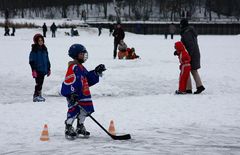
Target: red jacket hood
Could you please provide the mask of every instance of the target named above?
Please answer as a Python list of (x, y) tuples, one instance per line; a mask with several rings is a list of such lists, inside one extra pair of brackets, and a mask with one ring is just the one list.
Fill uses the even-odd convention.
[(181, 41), (179, 41), (175, 43), (175, 48), (178, 54), (179, 54), (186, 49), (185, 48), (185, 47)]

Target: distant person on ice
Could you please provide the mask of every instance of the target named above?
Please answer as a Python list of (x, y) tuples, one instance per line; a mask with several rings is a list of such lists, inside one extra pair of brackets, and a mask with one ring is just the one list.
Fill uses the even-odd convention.
[(118, 53), (118, 58), (121, 59), (133, 59), (140, 58), (137, 54), (136, 56), (135, 49), (136, 48), (131, 47), (133, 48), (128, 48), (126, 44), (122, 39), (119, 44), (118, 49), (119, 50)]
[(32, 43), (32, 49), (29, 58), (29, 63), (31, 67), (32, 71), (32, 77), (35, 78), (36, 86), (35, 84), (35, 89), (33, 97), (33, 102), (44, 102), (45, 100), (46, 99), (42, 97), (42, 88), (44, 80), (45, 75), (50, 76), (51, 72), (50, 66), (51, 67), (48, 55), (48, 51), (44, 43), (44, 37), (40, 34), (36, 34), (33, 39), (34, 43), (33, 45)]
[(71, 29), (71, 33), (70, 31), (72, 37), (75, 36), (79, 36), (78, 30), (74, 30), (74, 27), (72, 27)]
[(187, 83), (187, 82), (190, 77), (191, 66), (190, 64), (191, 58), (188, 53), (185, 47), (181, 41), (175, 43), (175, 47), (176, 51), (174, 53), (175, 57), (177, 55), (179, 59), (180, 64), (179, 68), (181, 72), (180, 73), (179, 82), (179, 86), (178, 90), (175, 91), (176, 94), (183, 94), (190, 93), (186, 91)]
[[(62, 83), (61, 94), (66, 97), (68, 103), (68, 107), (67, 118), (65, 122), (66, 127), (65, 128), (65, 137), (68, 139), (73, 139), (80, 135), (88, 137), (91, 134), (85, 129), (84, 122), (87, 115), (82, 109), (83, 108), (86, 112), (90, 114), (94, 112), (93, 103), (91, 99), (91, 94), (89, 88), (99, 82), (99, 78), (106, 69), (103, 64), (98, 65), (95, 69), (91, 71), (87, 71), (87, 69), (82, 65), (86, 61), (88, 57), (88, 53), (86, 49), (83, 45), (79, 44), (74, 44), (69, 48), (68, 54), (73, 60), (68, 63), (68, 69), (66, 74), (65, 81)], [(77, 119), (77, 126), (75, 131), (72, 126), (75, 119)]]
[(45, 22), (42, 27), (43, 31), (43, 36), (46, 37), (47, 27)]
[(125, 36), (125, 33), (120, 24), (119, 22), (116, 27), (116, 28), (113, 33), (114, 39), (114, 43), (113, 58), (115, 59), (117, 55), (117, 48), (121, 40), (124, 40)]
[(57, 27), (54, 22), (53, 23), (50, 28), (52, 32), (52, 37), (55, 38), (56, 37), (56, 33)]
[(169, 26), (169, 32), (171, 36), (171, 39), (175, 38), (174, 37), (174, 35), (176, 31), (176, 28), (174, 24), (175, 23), (171, 23)]
[(10, 34), (10, 30), (8, 25), (5, 25), (5, 31), (4, 36), (9, 36)]
[(11, 36), (15, 36), (16, 29), (15, 26), (12, 26), (12, 31)]
[[(200, 63), (200, 52), (198, 44), (197, 36), (197, 32), (196, 31), (193, 27), (189, 26), (188, 20), (186, 19), (182, 19), (180, 23), (180, 27), (181, 31), (180, 30), (181, 40), (182, 42), (186, 48), (188, 52), (191, 57), (191, 63), (190, 61), (191, 67), (191, 73), (195, 81), (196, 85), (197, 91), (194, 92), (194, 94), (199, 94), (203, 91), (205, 90), (205, 89), (202, 83), (200, 76), (198, 72), (198, 68), (199, 70), (201, 66)], [(189, 78), (187, 86), (187, 90), (192, 93), (192, 89), (191, 78)]]
[(102, 33), (102, 26), (100, 24), (98, 27), (98, 35), (99, 37)]

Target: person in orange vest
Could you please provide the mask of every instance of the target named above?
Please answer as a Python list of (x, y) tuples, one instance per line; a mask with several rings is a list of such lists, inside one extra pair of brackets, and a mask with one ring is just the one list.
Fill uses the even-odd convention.
[(180, 71), (179, 84), (179, 89), (175, 91), (175, 94), (184, 94), (189, 93), (186, 90), (188, 78), (189, 78), (191, 69), (191, 65), (190, 64), (191, 58), (182, 42), (180, 41), (179, 41), (175, 43), (175, 47), (176, 51), (174, 53), (175, 57), (177, 55), (179, 59), (180, 65), (179, 67), (181, 72)]

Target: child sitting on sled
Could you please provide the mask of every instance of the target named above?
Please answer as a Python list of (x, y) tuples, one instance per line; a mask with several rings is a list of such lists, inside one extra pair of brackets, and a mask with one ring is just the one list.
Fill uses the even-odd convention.
[(133, 48), (128, 48), (126, 44), (123, 40), (121, 40), (118, 47), (119, 52), (118, 53), (118, 58), (121, 59), (135, 59), (140, 57), (137, 55), (136, 56), (135, 49)]

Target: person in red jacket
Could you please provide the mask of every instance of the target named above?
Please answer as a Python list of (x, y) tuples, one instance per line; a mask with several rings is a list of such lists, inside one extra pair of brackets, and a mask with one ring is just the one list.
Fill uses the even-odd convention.
[(140, 58), (137, 54), (136, 56), (135, 50), (136, 49), (132, 47), (131, 49), (129, 48), (127, 48), (127, 55), (126, 59), (135, 59)]
[(190, 63), (191, 59), (191, 58), (182, 42), (180, 41), (179, 41), (175, 43), (175, 47), (176, 51), (175, 50), (174, 55), (177, 55), (179, 59), (180, 65), (180, 71), (181, 69), (179, 80), (179, 89), (174, 92), (177, 94), (184, 94), (189, 93), (186, 90), (187, 82), (190, 75), (191, 67)]

